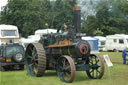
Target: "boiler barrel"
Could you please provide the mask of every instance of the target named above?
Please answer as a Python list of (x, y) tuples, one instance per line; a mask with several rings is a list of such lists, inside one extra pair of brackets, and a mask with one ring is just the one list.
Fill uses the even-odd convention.
[(89, 55), (90, 53), (90, 46), (87, 41), (83, 40), (78, 41), (80, 42), (74, 43), (72, 45), (59, 47), (55, 47), (51, 48), (51, 52), (50, 53), (54, 56), (68, 55), (72, 55), (74, 57), (85, 57)]

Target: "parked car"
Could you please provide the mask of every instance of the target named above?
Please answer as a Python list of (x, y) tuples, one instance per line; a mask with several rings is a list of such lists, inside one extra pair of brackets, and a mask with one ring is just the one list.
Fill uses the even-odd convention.
[(4, 44), (6, 45), (1, 45), (0, 48), (0, 69), (1, 71), (13, 69), (18, 69), (23, 70), (24, 68), (24, 58), (25, 54), (23, 46), (18, 44)]

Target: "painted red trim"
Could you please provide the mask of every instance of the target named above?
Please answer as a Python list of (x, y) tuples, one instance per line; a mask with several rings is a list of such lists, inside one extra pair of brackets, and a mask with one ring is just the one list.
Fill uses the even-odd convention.
[[(80, 53), (84, 55), (87, 54), (88, 50), (88, 46), (86, 44), (82, 44), (80, 47)], [(84, 47), (86, 47), (86, 51), (84, 52), (82, 51), (82, 47), (86, 46)]]

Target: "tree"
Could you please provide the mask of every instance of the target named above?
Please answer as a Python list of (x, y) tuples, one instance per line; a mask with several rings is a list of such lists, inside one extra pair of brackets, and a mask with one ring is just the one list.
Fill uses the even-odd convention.
[(46, 11), (45, 7), (42, 7), (42, 6), (44, 3), (42, 1), (38, 0), (9, 0), (7, 6), (6, 5), (4, 9), (1, 13), (1, 25), (2, 23), (5, 24), (9, 24), (18, 26), (19, 30), (19, 32), (23, 35), (21, 36), (25, 36), (25, 37), (29, 35), (34, 33), (35, 30), (43, 28), (45, 23), (44, 20), (45, 22), (45, 14), (46, 16), (45, 11)]
[(100, 30), (99, 29), (98, 27), (97, 30), (96, 29), (93, 33), (94, 36), (102, 36), (103, 34), (104, 33)]
[(127, 30), (128, 20), (128, 1), (126, 0), (112, 0), (114, 1), (110, 0), (106, 0), (108, 1), (102, 1), (99, 3), (98, 4), (95, 10), (96, 10), (96, 15), (92, 16), (94, 17), (92, 18), (91, 19), (89, 15), (86, 20), (85, 20), (83, 24), (83, 29), (84, 27), (83, 31), (87, 33), (87, 35), (91, 35), (91, 36), (95, 35), (99, 35), (99, 32), (101, 36), (103, 32), (103, 34), (104, 36), (118, 33), (118, 34), (123, 33), (128, 34), (128, 28)]
[(102, 7), (102, 9), (97, 11), (97, 19), (99, 20), (100, 24), (100, 28), (104, 34), (105, 35), (107, 35), (119, 33), (127, 33), (126, 30), (127, 30), (128, 18), (128, 14), (126, 12), (128, 4), (128, 1), (124, 0), (120, 0), (116, 1), (118, 0), (112, 0), (114, 1), (109, 0), (108, 2), (104, 4), (103, 2), (102, 5), (104, 6), (98, 5)]
[(56, 0), (56, 2), (54, 6), (54, 11), (55, 9), (56, 15), (53, 23), (54, 25), (54, 27), (59, 28), (61, 28), (64, 24), (69, 25), (73, 25), (73, 14), (72, 7), (74, 7), (76, 3), (76, 1), (74, 0), (67, 0), (69, 1), (65, 0)]
[(82, 31), (86, 33), (88, 34), (86, 35), (92, 36), (95, 30), (97, 30), (98, 26), (98, 22), (95, 16), (88, 16), (86, 21), (83, 22), (82, 27)]
[(68, 24), (72, 24), (73, 22), (72, 23), (73, 18), (72, 13), (72, 5), (73, 7), (76, 3), (74, 1), (70, 0), (69, 1), (65, 0), (58, 0), (54, 1), (48, 0), (9, 0), (7, 5), (5, 6), (3, 11), (1, 13), (1, 19), (0, 23), (3, 24), (9, 24), (18, 26), (19, 30), (19, 31), (22, 35), (23, 36), (27, 37), (29, 35), (34, 34), (34, 31), (38, 29), (44, 29), (48, 28), (44, 25), (47, 23), (49, 28), (56, 28), (56, 29), (61, 27), (64, 23)]

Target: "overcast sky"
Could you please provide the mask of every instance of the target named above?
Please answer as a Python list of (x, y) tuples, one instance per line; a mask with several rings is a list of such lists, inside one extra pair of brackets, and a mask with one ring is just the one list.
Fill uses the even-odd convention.
[(0, 0), (0, 10), (1, 12), (1, 7), (6, 5), (8, 0)]

